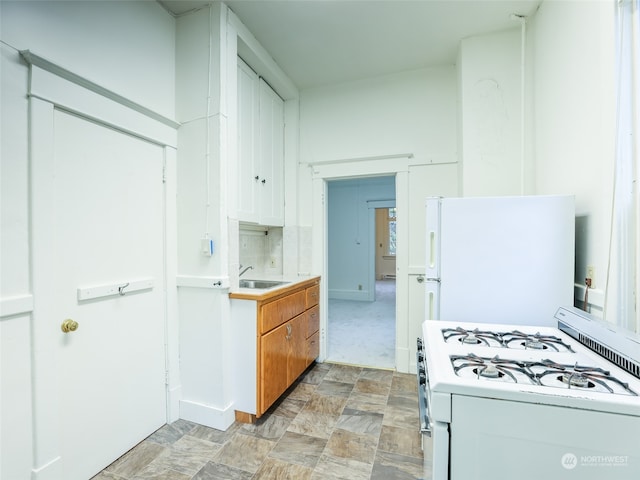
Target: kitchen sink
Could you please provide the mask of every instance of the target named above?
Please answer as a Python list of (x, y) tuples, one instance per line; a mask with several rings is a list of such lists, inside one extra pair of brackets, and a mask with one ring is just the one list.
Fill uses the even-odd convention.
[(286, 284), (289, 282), (278, 281), (258, 280), (240, 279), (239, 284), (239, 288), (262, 289), (267, 289)]

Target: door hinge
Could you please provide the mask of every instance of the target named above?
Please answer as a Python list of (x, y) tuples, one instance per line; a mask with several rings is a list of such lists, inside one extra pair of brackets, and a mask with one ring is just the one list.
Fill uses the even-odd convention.
[(169, 377), (169, 372), (167, 371), (165, 371), (165, 385), (169, 385), (170, 382)]
[(162, 174), (162, 183), (165, 184), (166, 182), (166, 165), (163, 165)]

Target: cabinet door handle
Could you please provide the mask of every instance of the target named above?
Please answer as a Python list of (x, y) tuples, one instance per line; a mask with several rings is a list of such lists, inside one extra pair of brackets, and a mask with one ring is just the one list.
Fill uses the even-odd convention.
[(257, 174), (254, 178), (254, 180), (258, 181), (259, 180), (259, 176)]
[(286, 339), (289, 340), (291, 337), (292, 329), (291, 325), (287, 325), (286, 327), (287, 333)]
[(266, 185), (266, 179), (262, 179), (261, 183), (264, 185), (265, 183)]

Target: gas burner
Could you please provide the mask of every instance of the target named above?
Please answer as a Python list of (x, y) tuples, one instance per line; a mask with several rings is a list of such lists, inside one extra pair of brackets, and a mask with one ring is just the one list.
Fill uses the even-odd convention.
[(487, 364), (484, 368), (480, 369), (476, 368), (473, 369), (474, 373), (476, 373), (480, 376), (491, 378), (498, 378), (503, 375), (494, 364)]
[(480, 331), (479, 329), (469, 330), (459, 327), (453, 329), (450, 328), (441, 330), (446, 343), (451, 339), (454, 339), (465, 345), (502, 346), (502, 340), (499, 334), (489, 331)]
[(572, 373), (566, 372), (557, 378), (561, 381), (569, 385), (569, 388), (573, 386), (584, 388), (592, 388), (596, 386), (591, 382), (583, 375), (580, 373)]
[(516, 383), (520, 383), (525, 379), (534, 384), (538, 383), (535, 377), (526, 367), (525, 363), (512, 360), (507, 360), (501, 359), (497, 356), (492, 358), (480, 357), (472, 353), (467, 355), (455, 355), (450, 357), (453, 365), (454, 371), (458, 376), (473, 376), (479, 379), (495, 380)]
[(628, 383), (623, 382), (610, 374), (610, 372), (601, 368), (581, 365), (568, 365), (558, 364), (548, 359), (541, 362), (531, 362), (530, 367), (532, 371), (536, 371), (535, 376), (541, 385), (559, 387), (585, 389), (607, 393), (625, 394), (629, 395), (638, 396), (638, 394), (630, 388)]
[(504, 346), (508, 348), (517, 348), (537, 350), (544, 350), (551, 349), (558, 352), (562, 350), (563, 351), (574, 352), (571, 346), (565, 343), (558, 337), (546, 335), (541, 335), (540, 333), (530, 334), (523, 333), (515, 329), (514, 331), (501, 334)]

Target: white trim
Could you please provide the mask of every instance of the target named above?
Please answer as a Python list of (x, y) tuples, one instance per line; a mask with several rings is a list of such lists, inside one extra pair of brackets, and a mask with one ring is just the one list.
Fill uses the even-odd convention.
[(230, 279), (226, 276), (203, 276), (181, 275), (176, 276), (176, 285), (179, 287), (204, 288), (219, 290), (225, 289), (229, 289), (230, 285)]
[(130, 293), (146, 290), (153, 290), (155, 282), (153, 278), (146, 278), (148, 279), (130, 280), (125, 280), (115, 283), (86, 287), (77, 287), (77, 297), (78, 301), (83, 301), (106, 297), (113, 296), (124, 296)]
[(402, 153), (398, 154), (394, 154), (374, 156), (364, 157), (359, 157), (343, 159), (337, 159), (311, 162), (305, 163), (311, 166), (322, 165), (341, 164), (349, 162), (366, 162), (380, 160), (401, 159), (399, 158), (411, 159), (415, 158), (413, 153)]
[(299, 95), (298, 89), (282, 70), (260, 43), (238, 17), (231, 10), (227, 8), (228, 16), (228, 24), (237, 32), (237, 55), (255, 71), (259, 76), (263, 77), (270, 86), (284, 100), (296, 99)]
[(222, 409), (213, 406), (202, 404), (196, 402), (184, 400), (180, 400), (180, 418), (189, 421), (220, 430), (225, 431), (235, 420), (235, 411), (232, 404)]
[(179, 322), (177, 292), (177, 203), (176, 199), (177, 183), (177, 151), (173, 148), (165, 148), (164, 169), (164, 269), (165, 307), (165, 366), (167, 383), (166, 387), (167, 403), (167, 424), (179, 419), (179, 400), (181, 396), (181, 383), (179, 359)]
[(56, 343), (51, 340), (49, 310), (55, 302), (51, 287), (55, 283), (54, 260), (52, 256), (52, 231), (54, 231), (54, 206), (51, 201), (54, 196), (54, 163), (52, 159), (54, 150), (54, 105), (32, 97), (29, 102), (30, 130), (30, 189), (32, 250), (31, 248), (32, 284), (34, 301), (32, 317), (32, 355), (33, 461), (33, 478), (44, 479), (61, 478), (62, 471), (59, 412), (59, 406)]
[[(395, 176), (396, 194), (396, 204), (399, 213), (397, 219), (397, 243), (398, 253), (396, 257), (396, 355), (395, 362), (397, 371), (406, 373), (410, 371), (411, 353), (409, 333), (408, 303), (409, 299), (408, 284), (408, 257), (409, 241), (408, 237), (409, 177), (409, 162), (391, 162), (376, 159), (368, 162), (361, 162), (325, 165), (316, 165), (312, 167), (313, 196), (312, 213), (312, 235), (313, 239), (312, 270), (323, 278), (327, 278), (328, 266), (328, 204), (326, 200), (328, 193), (327, 181), (343, 177)], [(320, 350), (319, 361), (323, 361), (327, 358), (328, 312), (328, 282), (324, 281), (321, 285), (320, 314)]]
[(45, 464), (37, 468), (36, 467), (32, 468), (31, 476), (31, 480), (59, 480), (63, 478), (62, 473), (62, 456), (56, 456), (49, 461)]
[(97, 122), (126, 133), (134, 135), (159, 145), (177, 147), (177, 129), (155, 120), (136, 110), (97, 93), (40, 68), (36, 65), (32, 65), (30, 69), (28, 93), (29, 97), (45, 101), (52, 104), (57, 108), (84, 118)]
[(34, 305), (33, 295), (28, 294), (18, 296), (2, 298), (0, 300), (0, 318), (2, 318), (30, 313), (33, 311), (33, 303)]
[(138, 112), (154, 120), (162, 123), (176, 130), (181, 124), (135, 102), (73, 72), (42, 57), (28, 50), (22, 50), (19, 52), (28, 65), (38, 67), (72, 83)]
[(400, 172), (409, 172), (409, 160), (399, 160), (392, 162), (388, 161), (389, 157), (377, 157), (373, 160), (339, 163), (328, 162), (309, 165), (311, 169), (313, 179), (321, 179), (325, 180), (338, 179), (359, 178), (375, 176), (393, 176)]

